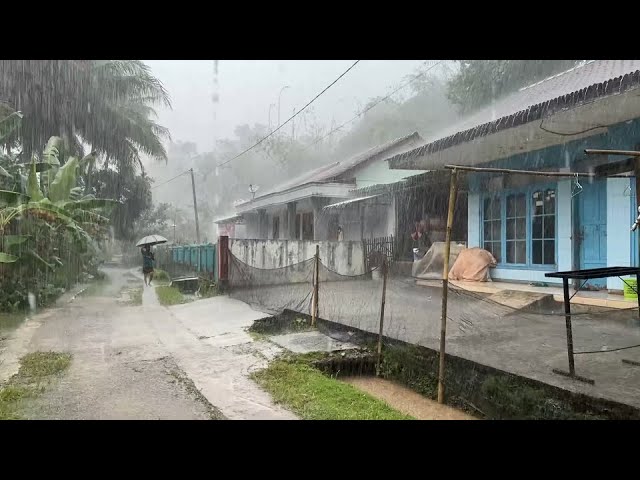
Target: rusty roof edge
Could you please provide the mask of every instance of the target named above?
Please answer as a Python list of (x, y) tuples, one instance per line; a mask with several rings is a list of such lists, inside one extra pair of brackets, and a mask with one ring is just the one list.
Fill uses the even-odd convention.
[(603, 82), (597, 83), (576, 91), (550, 99), (540, 103), (532, 105), (525, 109), (500, 118), (431, 142), (406, 152), (394, 156), (387, 159), (391, 167), (399, 166), (415, 158), (430, 154), (511, 128), (542, 119), (546, 115), (552, 114), (564, 109), (575, 108), (591, 101), (605, 97), (621, 94), (640, 86), (640, 69)]

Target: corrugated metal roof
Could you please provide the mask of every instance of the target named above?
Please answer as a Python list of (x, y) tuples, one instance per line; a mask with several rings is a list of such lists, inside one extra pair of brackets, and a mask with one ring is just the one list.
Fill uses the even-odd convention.
[(241, 215), (232, 215), (231, 216), (223, 217), (215, 220), (212, 222), (216, 224), (233, 222), (244, 219)]
[(621, 93), (640, 86), (640, 60), (599, 60), (589, 62), (536, 83), (504, 97), (488, 106), (440, 131), (421, 146), (407, 152), (396, 155), (387, 160), (393, 167), (415, 158), (429, 154), (513, 127), (537, 120), (561, 110), (575, 107), (602, 97)]
[(255, 198), (254, 200), (274, 193), (287, 191), (292, 188), (310, 183), (314, 183), (329, 182), (334, 179), (372, 158), (392, 148), (412, 140), (422, 140), (417, 132), (413, 133), (378, 146), (356, 155), (345, 161), (335, 162), (318, 168), (305, 173), (295, 178), (281, 184), (275, 187)]
[(371, 195), (367, 196), (354, 198), (344, 201), (328, 205), (323, 207), (323, 211), (334, 209), (341, 209), (346, 207), (351, 204), (363, 201), (370, 199), (379, 197), (381, 195)]

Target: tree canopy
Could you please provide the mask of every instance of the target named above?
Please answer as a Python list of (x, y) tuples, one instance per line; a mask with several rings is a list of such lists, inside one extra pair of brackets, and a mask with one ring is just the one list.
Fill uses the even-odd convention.
[(482, 107), (503, 96), (513, 92), (518, 89), (541, 80), (555, 74), (569, 69), (579, 64), (583, 60), (457, 60), (459, 70), (448, 82), (448, 97), (463, 113)]

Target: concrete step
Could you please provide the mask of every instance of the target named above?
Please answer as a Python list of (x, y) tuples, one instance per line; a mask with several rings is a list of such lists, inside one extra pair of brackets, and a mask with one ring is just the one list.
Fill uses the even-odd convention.
[(552, 294), (511, 290), (502, 290), (488, 296), (487, 299), (517, 310), (524, 310), (539, 311), (542, 309), (551, 309), (557, 305)]

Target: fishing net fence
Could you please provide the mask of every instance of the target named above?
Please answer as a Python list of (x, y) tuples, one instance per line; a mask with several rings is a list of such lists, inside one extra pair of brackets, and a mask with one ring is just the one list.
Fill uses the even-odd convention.
[[(523, 305), (520, 296), (475, 292), (465, 287), (464, 282), (449, 283), (447, 308), (446, 353), (497, 368), (528, 376), (548, 375), (555, 368), (567, 369), (567, 332), (560, 288), (549, 287), (549, 293)], [(410, 276), (388, 274), (384, 282), (384, 269), (378, 264), (367, 262), (371, 268), (359, 274), (347, 275), (328, 267), (320, 257), (318, 263), (318, 298), (317, 317), (340, 327), (339, 339), (347, 342), (352, 334), (364, 332), (374, 339), (380, 331), (383, 290), (385, 298), (383, 321), (383, 345), (396, 340), (438, 351), (441, 333), (442, 293), (442, 279), (423, 280)], [(572, 304), (572, 331), (576, 368), (596, 376), (604, 372), (602, 358), (619, 368), (622, 357), (640, 360), (640, 334), (637, 301), (632, 301), (627, 308), (606, 308)], [(230, 253), (229, 281), (230, 295), (265, 313), (274, 314), (287, 310), (306, 315), (313, 315), (315, 258), (279, 268), (265, 269), (253, 267)]]
[[(555, 290), (524, 306), (518, 297), (510, 301), (508, 296), (476, 292), (466, 288), (463, 282), (450, 282), (448, 291), (447, 328), (447, 341), (458, 351), (457, 344), (466, 351), (483, 350), (490, 344), (494, 354), (512, 349), (517, 356), (523, 356), (516, 350), (534, 349), (545, 355), (566, 357), (566, 330), (564, 310)], [(264, 269), (251, 266), (230, 253), (229, 283), (231, 296), (270, 313), (291, 310), (311, 316), (314, 285), (315, 257), (282, 268)], [(386, 284), (384, 315), (384, 336), (416, 345), (439, 348), (441, 326), (442, 280), (423, 280), (413, 277), (388, 274)], [(377, 265), (359, 275), (347, 275), (328, 268), (320, 257), (318, 264), (318, 318), (371, 333), (379, 333), (383, 288), (383, 268)], [(627, 308), (592, 307), (572, 304), (573, 334), (576, 354), (595, 350), (605, 352), (631, 344), (640, 344), (640, 331), (628, 328), (638, 319), (638, 304), (633, 300)]]

